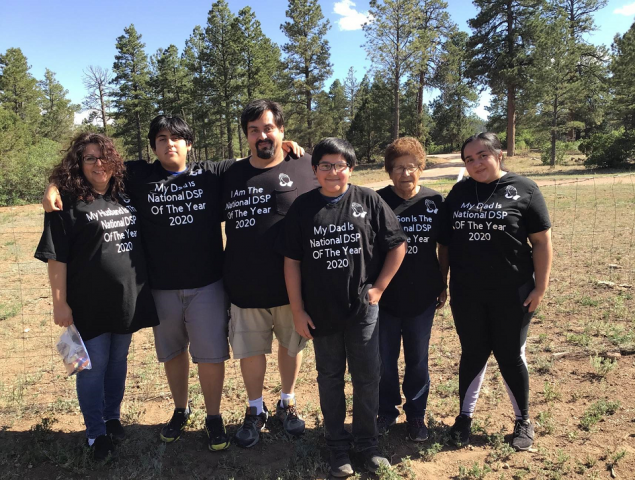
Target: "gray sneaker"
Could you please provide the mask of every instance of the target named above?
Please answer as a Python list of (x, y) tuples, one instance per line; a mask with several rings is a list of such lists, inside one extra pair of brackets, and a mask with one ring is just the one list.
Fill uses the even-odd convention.
[(534, 435), (534, 425), (527, 420), (516, 420), (512, 440), (512, 447), (517, 451), (527, 451), (533, 445)]
[(281, 422), (286, 433), (293, 436), (298, 436), (304, 433), (305, 429), (305, 422), (299, 416), (295, 404), (295, 400), (291, 399), (287, 399), (285, 400), (279, 400), (276, 409), (276, 418)]
[(268, 411), (265, 405), (263, 403), (263, 410), (261, 414), (256, 414), (256, 407), (248, 407), (246, 413), (243, 424), (238, 429), (235, 435), (236, 444), (242, 447), (247, 448), (254, 446), (260, 440), (260, 433), (264, 427), (268, 418)]
[(364, 465), (370, 472), (374, 473), (383, 465), (390, 467), (390, 463), (387, 458), (383, 457), (380, 452), (378, 448), (374, 447), (363, 451), (361, 453), (364, 459)]
[(333, 477), (342, 478), (354, 475), (354, 470), (353, 470), (348, 452), (344, 450), (332, 450), (330, 456), (329, 465), (330, 463), (330, 473)]

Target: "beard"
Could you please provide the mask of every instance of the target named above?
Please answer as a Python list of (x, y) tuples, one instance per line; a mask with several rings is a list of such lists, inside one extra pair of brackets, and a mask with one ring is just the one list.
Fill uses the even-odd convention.
[(273, 157), (275, 153), (275, 148), (273, 142), (269, 141), (260, 141), (256, 143), (256, 148), (257, 156), (262, 159), (269, 159)]

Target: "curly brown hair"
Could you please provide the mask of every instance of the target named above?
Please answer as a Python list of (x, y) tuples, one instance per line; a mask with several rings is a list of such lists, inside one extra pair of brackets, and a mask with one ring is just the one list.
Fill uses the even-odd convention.
[(388, 174), (391, 174), (393, 169), (395, 160), (401, 156), (410, 155), (415, 158), (417, 165), (421, 171), (425, 168), (425, 164), (426, 154), (424, 149), (420, 142), (415, 137), (403, 137), (395, 140), (386, 148), (384, 157), (385, 159), (385, 169)]
[(95, 198), (92, 186), (85, 177), (82, 170), (82, 160), (84, 151), (87, 145), (92, 144), (99, 146), (102, 158), (101, 163), (110, 167), (112, 173), (109, 196), (116, 202), (119, 194), (124, 192), (124, 186), (125, 166), (111, 139), (103, 134), (85, 132), (77, 135), (72, 139), (69, 148), (63, 152), (64, 156), (61, 162), (52, 171), (49, 181), (57, 186), (61, 193), (69, 196), (77, 200), (92, 202)]

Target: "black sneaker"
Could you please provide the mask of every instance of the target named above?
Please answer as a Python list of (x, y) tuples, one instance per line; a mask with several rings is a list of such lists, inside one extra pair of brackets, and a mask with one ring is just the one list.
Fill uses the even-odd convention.
[(470, 440), (472, 418), (466, 415), (462, 414), (456, 417), (454, 425), (450, 428), (450, 442), (456, 446), (459, 447), (469, 444)]
[(512, 440), (512, 447), (517, 451), (526, 451), (530, 449), (533, 444), (534, 436), (534, 425), (528, 420), (516, 420)]
[(298, 436), (304, 433), (305, 429), (305, 422), (298, 415), (294, 399), (289, 399), (287, 400), (279, 400), (276, 409), (276, 417), (281, 422), (286, 433), (293, 436)]
[(330, 454), (330, 458), (329, 462), (330, 466), (330, 475), (338, 478), (342, 478), (354, 475), (354, 470), (353, 470), (348, 452), (345, 450), (332, 450)]
[(102, 461), (106, 460), (109, 456), (113, 455), (115, 447), (114, 446), (111, 437), (107, 435), (101, 435), (96, 438), (91, 448), (93, 452), (93, 457), (94, 461)]
[(125, 431), (119, 419), (112, 419), (105, 422), (106, 430), (106, 435), (110, 436), (113, 441), (119, 441), (125, 439)]
[(382, 436), (388, 434), (390, 428), (396, 424), (396, 418), (390, 418), (380, 414), (377, 418), (377, 429), (378, 435)]
[(220, 451), (226, 449), (230, 446), (230, 439), (226, 432), (226, 430), (221, 416), (220, 415), (211, 419), (206, 418), (205, 424), (205, 428), (208, 438), (208, 447), (210, 451)]
[(260, 433), (264, 427), (268, 417), (268, 411), (264, 403), (262, 413), (256, 414), (256, 407), (248, 407), (246, 413), (243, 424), (238, 429), (235, 435), (235, 439), (237, 444), (242, 447), (247, 448), (254, 446), (260, 440)]
[(383, 465), (390, 467), (390, 463), (387, 458), (383, 457), (380, 452), (378, 448), (374, 447), (363, 451), (361, 453), (364, 459), (364, 465), (366, 469), (373, 473), (374, 473)]
[(408, 418), (407, 421), (407, 428), (408, 436), (411, 441), (418, 442), (425, 442), (428, 438), (428, 429), (425, 423), (424, 418)]
[(185, 409), (175, 409), (172, 417), (168, 424), (163, 427), (160, 434), (161, 440), (167, 443), (171, 443), (178, 440), (186, 426), (190, 425), (190, 419), (191, 411), (189, 408)]

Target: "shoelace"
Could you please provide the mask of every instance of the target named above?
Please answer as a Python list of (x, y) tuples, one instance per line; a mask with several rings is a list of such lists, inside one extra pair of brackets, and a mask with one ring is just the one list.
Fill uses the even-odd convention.
[(286, 407), (287, 414), (287, 418), (291, 417), (291, 419), (297, 419), (298, 417), (297, 411), (295, 405), (290, 405)]
[(526, 424), (522, 422), (516, 422), (514, 433), (516, 435), (520, 435), (529, 436), (529, 424)]

